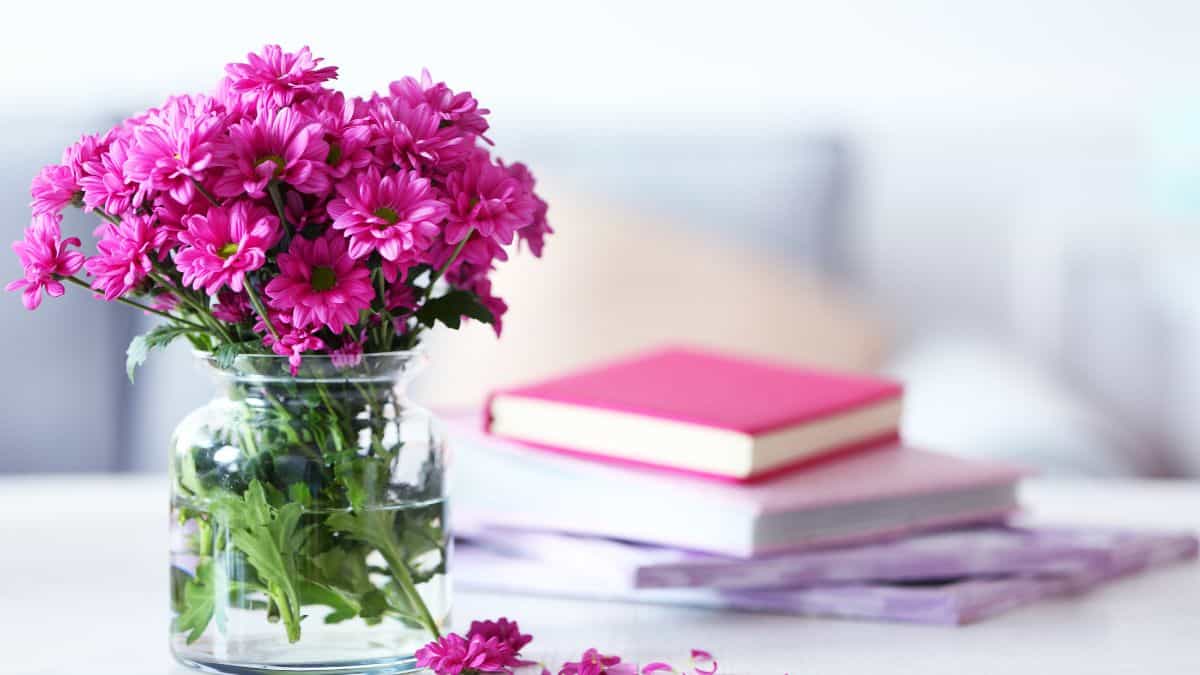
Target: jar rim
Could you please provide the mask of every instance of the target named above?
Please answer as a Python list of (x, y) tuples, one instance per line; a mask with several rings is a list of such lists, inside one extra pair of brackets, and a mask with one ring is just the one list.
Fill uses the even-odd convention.
[(211, 371), (222, 377), (230, 377), (240, 381), (271, 382), (338, 382), (352, 380), (393, 380), (405, 376), (428, 358), (423, 345), (412, 349), (351, 355), (323, 354), (301, 354), (298, 364), (294, 364), (290, 356), (274, 354), (238, 354), (228, 364), (219, 363), (215, 353), (193, 349), (193, 356)]

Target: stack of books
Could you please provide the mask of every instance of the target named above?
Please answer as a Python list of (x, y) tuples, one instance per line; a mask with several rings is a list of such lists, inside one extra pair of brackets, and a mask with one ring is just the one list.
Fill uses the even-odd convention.
[(483, 413), (450, 421), (455, 462), (456, 581), (464, 586), (494, 590), (794, 613), (959, 624), (1048, 596), (1082, 591), (1112, 578), (1172, 560), (1196, 556), (1197, 542), (1193, 536), (1083, 530), (1030, 530), (1005, 526), (1005, 518), (1017, 509), (1016, 487), (1024, 471), (1004, 464), (960, 458), (903, 445), (898, 433), (904, 391), (897, 383), (881, 378), (804, 369), (684, 348), (668, 348), (532, 385), (493, 393)]

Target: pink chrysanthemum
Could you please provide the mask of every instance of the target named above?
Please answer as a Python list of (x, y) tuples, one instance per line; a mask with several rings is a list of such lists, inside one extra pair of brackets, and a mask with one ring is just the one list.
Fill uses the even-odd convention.
[(417, 306), (417, 300), (416, 293), (413, 287), (404, 283), (390, 285), (388, 289), (386, 308), (394, 314), (402, 314), (412, 312)]
[(508, 309), (507, 303), (499, 297), (492, 295), (492, 281), (482, 274), (473, 283), (468, 286), (468, 290), (476, 294), (483, 305), (492, 315), (491, 325), (497, 337), (501, 337), (503, 326), (503, 317)]
[(482, 137), (489, 127), (488, 123), (483, 117), (491, 111), (479, 107), (477, 100), (468, 92), (454, 93), (444, 82), (434, 83), (427, 69), (423, 69), (420, 81), (410, 76), (390, 83), (389, 90), (392, 96), (413, 107), (423, 104), (427, 105), (448, 125), (452, 125), (462, 132)]
[(153, 297), (151, 304), (151, 308), (162, 312), (169, 312), (175, 309), (179, 305), (180, 301), (177, 295), (171, 291), (164, 290), (156, 293)]
[(85, 174), (85, 166), (98, 160), (107, 151), (116, 129), (101, 136), (93, 135), (83, 135), (81, 139), (64, 150), (61, 164), (44, 167), (34, 179), (31, 187), (33, 216), (59, 214), (67, 205), (73, 204), (77, 206), (83, 204), (81, 182)]
[(263, 108), (255, 120), (243, 120), (229, 127), (229, 137), (222, 146), (214, 163), (223, 170), (212, 188), (218, 196), (231, 197), (245, 193), (254, 198), (264, 198), (269, 183), (276, 179), (304, 193), (323, 194), (329, 190), (330, 183), (325, 162), (330, 148), (323, 138), (323, 131), (320, 124), (290, 108)]
[(81, 139), (64, 150), (63, 164), (71, 169), (77, 178), (81, 178), (84, 174), (84, 167), (88, 164), (97, 160), (108, 150), (118, 129), (114, 129), (102, 135), (83, 135)]
[(32, 181), (31, 194), (33, 199), (31, 203), (33, 216), (52, 215), (58, 214), (75, 199), (80, 191), (80, 186), (78, 180), (70, 167), (63, 165), (51, 165), (43, 168)]
[(13, 243), (12, 248), (18, 255), (23, 266), (24, 276), (6, 285), (5, 291), (21, 291), (23, 305), (30, 310), (36, 309), (41, 303), (43, 290), (52, 297), (61, 297), (65, 292), (65, 288), (57, 276), (73, 276), (84, 264), (84, 255), (78, 251), (72, 251), (68, 247), (81, 245), (80, 239), (74, 237), (62, 239), (60, 225), (61, 217), (56, 215), (38, 215), (25, 231), (24, 239)]
[(197, 193), (193, 181), (204, 182), (205, 173), (214, 159), (214, 141), (223, 129), (223, 111), (217, 102), (209, 97), (199, 95), (171, 97), (161, 110), (150, 111), (143, 122), (133, 127), (133, 139), (128, 149), (128, 158), (123, 168), (126, 178), (138, 184), (139, 199), (154, 191), (164, 191), (173, 199), (183, 205), (191, 201)]
[(450, 127), (442, 127), (442, 116), (426, 103), (413, 106), (401, 100), (393, 98), (378, 98), (370, 103), (370, 115), (376, 127), (376, 137), (371, 144), (384, 164), (393, 164), (419, 170), (425, 167), (436, 167), (443, 170), (459, 166), (470, 154), (475, 145), (474, 136), (462, 134)]
[(637, 669), (635, 664), (621, 663), (620, 657), (603, 655), (596, 648), (591, 648), (584, 653), (579, 662), (566, 662), (557, 675), (637, 675)]
[(528, 226), (518, 230), (518, 236), (529, 248), (535, 257), (541, 257), (544, 249), (545, 237), (555, 231), (549, 225), (547, 220), (548, 204), (538, 196), (532, 195), (535, 204), (533, 222)]
[(247, 63), (233, 63), (225, 66), (230, 78), (230, 86), (234, 91), (249, 93), (278, 106), (290, 104), (300, 95), (311, 94), (321, 90), (321, 83), (337, 77), (337, 67), (317, 67), (323, 59), (312, 57), (309, 47), (305, 46), (295, 53), (284, 52), (280, 45), (266, 45), (260, 54), (252, 53), (247, 54)]
[(298, 236), (293, 240), (287, 253), (280, 254), (278, 258), (280, 274), (269, 282), (265, 290), (270, 299), (268, 304), (280, 311), (290, 311), (293, 325), (302, 329), (315, 328), (325, 324), (335, 333), (340, 333), (346, 325), (357, 323), (359, 311), (369, 308), (374, 295), (369, 270), (363, 264), (347, 255), (346, 241), (339, 233), (330, 231), (313, 241)]
[(510, 175), (520, 183), (522, 189), (526, 191), (533, 203), (532, 221), (528, 226), (519, 228), (517, 232), (518, 237), (527, 245), (535, 257), (541, 257), (544, 246), (544, 240), (547, 235), (554, 233), (547, 221), (548, 204), (534, 193), (535, 179), (525, 164), (519, 162), (506, 166), (501, 162)]
[(405, 283), (396, 283), (389, 286), (387, 290), (386, 303), (387, 310), (391, 313), (393, 329), (397, 335), (403, 335), (409, 331), (408, 321), (418, 304), (416, 293), (412, 286)]
[(349, 368), (358, 366), (362, 361), (367, 335), (365, 329), (357, 339), (349, 336), (337, 347), (329, 350), (332, 364), (339, 368)]
[(430, 669), (437, 675), (458, 675), (464, 671), (512, 673), (507, 665), (512, 657), (511, 649), (505, 644), (495, 638), (485, 639), (481, 637), (474, 637), (469, 640), (457, 634), (449, 634), (429, 643), (415, 653), (417, 665)]
[(176, 265), (182, 273), (182, 283), (197, 289), (202, 288), (210, 295), (214, 295), (224, 285), (238, 292), (243, 291), (245, 275), (262, 267), (266, 263), (268, 251), (278, 243), (283, 233), (277, 218), (264, 208), (244, 201), (237, 201), (230, 206), (210, 207), (205, 215), (196, 214), (185, 218), (186, 229), (178, 235), (183, 246), (175, 256)]
[(217, 297), (218, 302), (212, 307), (212, 314), (218, 319), (229, 323), (236, 324), (250, 321), (253, 317), (253, 308), (248, 296), (244, 293), (237, 293), (225, 288), (218, 292)]
[(352, 257), (363, 258), (377, 250), (382, 258), (389, 261), (414, 260), (418, 252), (427, 249), (440, 232), (438, 224), (447, 215), (448, 207), (437, 199), (429, 180), (403, 170), (381, 176), (373, 166), (354, 180), (337, 185), (338, 197), (328, 204), (328, 213), (333, 220), (332, 228), (343, 231), (350, 241), (349, 253)]
[(131, 291), (148, 276), (153, 267), (152, 254), (160, 248), (167, 234), (165, 230), (156, 227), (152, 216), (130, 215), (124, 218), (119, 226), (107, 223), (100, 228), (101, 239), (97, 245), (98, 254), (88, 259), (85, 265), (87, 272), (96, 277), (92, 284), (93, 288), (102, 293), (105, 299), (111, 301)]
[(373, 135), (360, 99), (348, 99), (340, 92), (324, 92), (295, 106), (305, 115), (319, 122), (323, 128), (325, 140), (329, 148), (326, 158), (329, 173), (333, 179), (343, 179), (353, 170), (365, 168), (375, 162), (375, 157), (370, 150)]
[(288, 357), (290, 373), (294, 376), (298, 374), (304, 353), (318, 351), (325, 348), (325, 342), (313, 334), (314, 330), (292, 326), (288, 314), (272, 313), (272, 324), (279, 333), (278, 341), (270, 332), (261, 317), (255, 322), (254, 331), (263, 334), (262, 344), (271, 349), (275, 354)]
[(534, 203), (530, 194), (517, 179), (502, 167), (494, 164), (484, 156), (477, 154), (462, 171), (451, 173), (447, 179), (447, 192), (451, 195), (452, 203), (448, 224), (445, 229), (446, 239), (450, 243), (461, 241), (472, 230), (503, 245), (511, 244), (517, 230), (532, 223), (534, 211)]
[(212, 95), (225, 109), (228, 123), (232, 124), (243, 119), (252, 119), (257, 115), (258, 107), (258, 102), (255, 96), (233, 88), (233, 78), (226, 76), (220, 80)]
[(302, 230), (309, 225), (319, 225), (324, 226), (329, 220), (326, 211), (326, 201), (304, 195), (295, 191), (288, 191), (284, 198), (284, 206), (287, 223), (296, 231)]
[(512, 654), (512, 658), (506, 665), (514, 667), (530, 663), (518, 658), (520, 651), (533, 640), (532, 635), (521, 633), (517, 622), (502, 617), (494, 621), (473, 621), (470, 625), (467, 635), (468, 639), (480, 638), (487, 639), (494, 639), (508, 647)]
[(168, 251), (177, 247), (180, 241), (179, 237), (185, 228), (184, 221), (191, 215), (205, 213), (210, 203), (205, 200), (196, 200), (187, 204), (180, 204), (165, 195), (161, 195), (153, 201), (152, 213), (156, 217), (158, 228), (164, 231), (164, 242), (161, 249)]
[(83, 202), (88, 210), (99, 208), (111, 215), (122, 216), (133, 206), (140, 205), (142, 197), (138, 192), (136, 183), (129, 179), (125, 171), (125, 164), (128, 159), (128, 148), (125, 142), (115, 142), (109, 148), (107, 152), (96, 159), (83, 164), (84, 175), (79, 182), (83, 195)]

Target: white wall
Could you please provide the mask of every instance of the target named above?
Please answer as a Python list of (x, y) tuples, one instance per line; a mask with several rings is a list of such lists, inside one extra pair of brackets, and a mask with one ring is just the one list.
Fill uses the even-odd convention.
[(1154, 99), (1188, 91), (1200, 54), (1195, 35), (1200, 6), (1192, 2), (1049, 1), (1045, 2), (794, 2), (661, 3), (621, 0), (589, 4), (511, 0), (507, 2), (456, 3), (204, 2), (13, 3), (6, 7), (2, 50), (6, 96), (77, 102), (119, 96), (134, 101), (175, 90), (202, 88), (225, 62), (266, 41), (309, 43), (344, 69), (344, 84), (363, 91), (426, 64), (451, 82), (472, 86), (508, 118), (553, 120), (571, 116), (676, 119), (682, 114), (707, 119), (784, 119), (798, 111), (862, 122), (902, 119), (913, 122), (1130, 121)]
[[(970, 315), (996, 316), (981, 298), (995, 298), (1007, 282), (992, 268), (1007, 269), (1011, 229), (1040, 194), (1101, 162), (1145, 172), (1145, 142), (1154, 121), (1191, 95), (1200, 61), (1200, 2), (1032, 2), (672, 2), (542, 3), (510, 0), (474, 3), (205, 2), (201, 3), (21, 3), (8, 7), (0, 41), (4, 106), (38, 115), (69, 115), (83, 105), (133, 109), (159, 100), (169, 92), (205, 89), (220, 75), (220, 65), (267, 41), (310, 45), (342, 70), (342, 87), (363, 93), (425, 65), (454, 86), (472, 89), (493, 110), (497, 138), (512, 129), (527, 135), (548, 127), (635, 125), (650, 128), (696, 128), (718, 134), (753, 134), (764, 127), (841, 129), (859, 144), (861, 188), (856, 212), (865, 280), (904, 316), (918, 298)], [(979, 286), (945, 287), (937, 278), (981, 269)], [(953, 260), (924, 279), (902, 273), (932, 259)], [(1101, 190), (1107, 198), (1117, 192), (1140, 189), (1119, 177)]]

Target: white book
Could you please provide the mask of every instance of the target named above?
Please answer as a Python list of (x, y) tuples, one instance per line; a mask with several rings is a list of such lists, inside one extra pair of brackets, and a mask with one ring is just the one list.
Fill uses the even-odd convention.
[(485, 434), (474, 418), (457, 418), (450, 423), (454, 475), (453, 498), (456, 528), (506, 527), (585, 534), (748, 558), (770, 552), (856, 542), (949, 525), (998, 520), (1016, 508), (1015, 486), (1023, 472), (1008, 466), (897, 446), (868, 451), (762, 483), (746, 485), (724, 483), (651, 470), (633, 470), (546, 453)]

